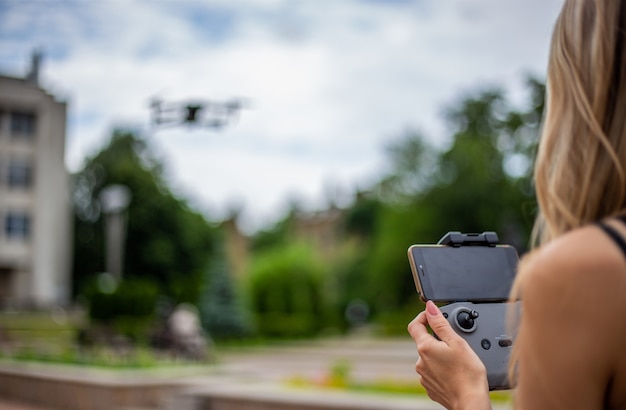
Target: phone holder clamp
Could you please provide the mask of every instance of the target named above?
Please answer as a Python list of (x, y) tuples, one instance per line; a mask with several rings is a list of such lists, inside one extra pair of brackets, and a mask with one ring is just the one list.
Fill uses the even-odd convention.
[(467, 246), (488, 246), (492, 247), (497, 245), (499, 241), (497, 234), (492, 231), (487, 231), (479, 234), (471, 233), (462, 233), (458, 231), (452, 231), (447, 233), (439, 240), (438, 244), (456, 247)]

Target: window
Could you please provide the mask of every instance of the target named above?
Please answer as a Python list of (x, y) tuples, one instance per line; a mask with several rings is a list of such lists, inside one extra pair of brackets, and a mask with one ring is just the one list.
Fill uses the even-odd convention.
[(11, 129), (11, 135), (18, 137), (27, 136), (31, 136), (35, 134), (36, 119), (35, 115), (31, 113), (16, 112), (12, 112), (10, 117)]
[(30, 217), (26, 213), (14, 212), (9, 212), (5, 218), (5, 234), (8, 239), (20, 240), (24, 240), (29, 238), (30, 234)]
[(8, 186), (11, 188), (29, 188), (32, 184), (32, 167), (29, 162), (25, 161), (20, 161), (14, 160), (9, 164), (8, 175)]

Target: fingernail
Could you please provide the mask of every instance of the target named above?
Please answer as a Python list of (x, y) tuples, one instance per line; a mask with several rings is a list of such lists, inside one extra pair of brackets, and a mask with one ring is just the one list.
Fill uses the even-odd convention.
[(427, 310), (429, 314), (434, 316), (439, 314), (439, 310), (437, 306), (431, 301), (430, 300), (426, 302), (426, 310)]

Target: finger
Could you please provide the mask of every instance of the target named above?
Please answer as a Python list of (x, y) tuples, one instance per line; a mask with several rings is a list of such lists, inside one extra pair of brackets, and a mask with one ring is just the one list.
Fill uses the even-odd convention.
[(409, 323), (408, 328), (409, 333), (416, 343), (418, 343), (425, 338), (432, 338), (428, 331), (427, 326), (427, 320), (425, 312), (421, 312), (413, 321)]
[(428, 324), (439, 339), (449, 344), (450, 341), (458, 337), (457, 335), (439, 309), (431, 300), (426, 303), (425, 317), (427, 320)]

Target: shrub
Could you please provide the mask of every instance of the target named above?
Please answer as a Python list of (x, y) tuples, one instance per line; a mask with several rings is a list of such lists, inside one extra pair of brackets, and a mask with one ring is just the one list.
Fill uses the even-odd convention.
[(312, 251), (304, 245), (289, 245), (265, 252), (257, 257), (251, 271), (249, 286), (249, 300), (258, 331), (262, 336), (273, 337), (305, 337), (314, 335), (322, 329), (326, 323), (327, 300), (323, 288), (324, 270), (321, 264), (316, 260)]
[(140, 318), (150, 317), (154, 314), (155, 306), (158, 294), (158, 287), (153, 281), (145, 279), (130, 278), (122, 281), (112, 290), (96, 287), (89, 297), (89, 317), (93, 320), (106, 322), (121, 316)]
[(159, 292), (158, 286), (150, 279), (126, 278), (117, 285), (105, 276), (101, 276), (97, 284), (92, 285), (85, 293), (89, 308), (89, 316), (91, 323), (97, 327), (103, 325), (116, 334), (123, 335), (136, 342), (145, 342), (147, 338), (154, 320), (156, 303)]

